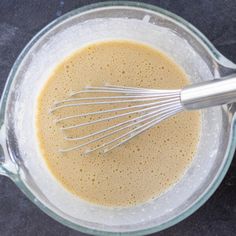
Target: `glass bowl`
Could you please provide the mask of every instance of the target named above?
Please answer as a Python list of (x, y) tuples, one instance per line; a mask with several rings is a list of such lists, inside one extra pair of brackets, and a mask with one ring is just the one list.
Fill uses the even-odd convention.
[(145, 43), (157, 48), (172, 57), (186, 72), (193, 83), (205, 80), (215, 79), (236, 72), (236, 66), (220, 54), (204, 36), (194, 27), (179, 17), (160, 8), (140, 3), (120, 2), (108, 2), (91, 5), (77, 9), (55, 20), (38, 33), (27, 45), (16, 61), (9, 75), (1, 101), (0, 118), (1, 122), (0, 137), (1, 150), (0, 165), (0, 173), (11, 178), (24, 193), (41, 209), (56, 220), (76, 230), (95, 235), (111, 235), (115, 234), (142, 235), (162, 230), (179, 222), (197, 210), (214, 192), (222, 180), (231, 162), (236, 144), (235, 127), (235, 104), (203, 110), (202, 115), (202, 132), (196, 155), (192, 164), (180, 181), (168, 191), (153, 201), (127, 208), (108, 208), (94, 205), (79, 199), (63, 188), (48, 171), (38, 149), (34, 125), (34, 112), (37, 96), (41, 87), (56, 64), (72, 52), (88, 43), (102, 40), (119, 39), (129, 39)]

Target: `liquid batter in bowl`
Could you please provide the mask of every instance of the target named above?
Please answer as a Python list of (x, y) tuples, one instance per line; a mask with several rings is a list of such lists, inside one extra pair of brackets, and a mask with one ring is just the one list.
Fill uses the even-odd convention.
[[(48, 114), (54, 102), (68, 98), (69, 94), (79, 91), (87, 85), (100, 86), (107, 84), (149, 88), (172, 89), (181, 88), (189, 83), (187, 76), (183, 70), (171, 59), (164, 54), (151, 47), (136, 42), (119, 40), (115, 40), (91, 44), (75, 52), (59, 64), (54, 70), (40, 92), (37, 103), (36, 121), (37, 137), (41, 153), (49, 169), (56, 179), (68, 190), (82, 199), (100, 205), (116, 207), (135, 205), (157, 197), (173, 185), (181, 178), (192, 161), (196, 151), (200, 134), (201, 116), (199, 112), (189, 112), (178, 114), (136, 137), (127, 143), (105, 154), (97, 151), (85, 156), (83, 149), (62, 153), (58, 149), (75, 146), (77, 141), (68, 141), (64, 139), (65, 135), (60, 128), (66, 125), (79, 123), (78, 119), (67, 121), (61, 124), (55, 124), (55, 119), (77, 114), (79, 108), (83, 112), (90, 112), (92, 108), (88, 106), (61, 109), (50, 114)], [(82, 135), (87, 130), (70, 130), (68, 136)], [(86, 116), (82, 121), (86, 121)]]

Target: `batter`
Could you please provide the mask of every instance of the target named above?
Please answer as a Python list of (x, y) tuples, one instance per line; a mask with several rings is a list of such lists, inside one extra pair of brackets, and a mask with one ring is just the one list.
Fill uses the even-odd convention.
[[(91, 107), (69, 108), (61, 109), (50, 114), (49, 112), (55, 102), (68, 98), (69, 94), (79, 91), (87, 85), (100, 86), (106, 84), (149, 88), (172, 89), (181, 88), (189, 83), (186, 73), (172, 60), (162, 53), (151, 47), (131, 41), (118, 41), (113, 40), (91, 44), (75, 52), (60, 63), (54, 70), (40, 92), (37, 103), (37, 111), (35, 116), (37, 133), (37, 138), (42, 156), (46, 162), (48, 168), (57, 180), (67, 189), (80, 198), (95, 204), (114, 207), (124, 207), (142, 203), (157, 197), (177, 182), (182, 176), (192, 161), (196, 151), (200, 134), (201, 116), (199, 112), (188, 112), (179, 114), (167, 120), (138, 136), (127, 143), (105, 154), (97, 152), (84, 156), (83, 149), (62, 153), (58, 149), (75, 146), (78, 141), (70, 141), (64, 140), (65, 133), (61, 132), (60, 127), (78, 123), (78, 120), (73, 120), (60, 124), (55, 124), (55, 119), (77, 114), (79, 108), (84, 112), (89, 112)], [(73, 130), (68, 136), (76, 136), (77, 130)]]

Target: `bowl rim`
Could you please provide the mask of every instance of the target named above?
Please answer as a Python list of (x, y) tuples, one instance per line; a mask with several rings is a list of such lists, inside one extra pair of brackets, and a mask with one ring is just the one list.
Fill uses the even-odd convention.
[[(174, 21), (180, 24), (195, 38), (197, 39), (213, 58), (221, 64), (225, 64), (229, 67), (236, 67), (233, 63), (220, 54), (216, 48), (211, 43), (200, 31), (191, 24), (180, 17), (168, 11), (153, 5), (140, 2), (126, 1), (108, 1), (104, 2), (101, 2), (88, 5), (75, 9), (67, 13), (56, 19), (47, 25), (36, 34), (24, 48), (13, 65), (8, 77), (2, 94), (0, 110), (0, 126), (2, 126), (4, 122), (6, 105), (10, 88), (19, 67), (25, 56), (38, 40), (55, 26), (67, 19), (76, 15), (84, 13), (93, 10), (104, 8), (126, 7), (131, 8), (139, 8), (152, 11), (169, 18)], [(168, 228), (178, 223), (188, 217), (204, 204), (211, 196), (215, 191), (223, 179), (231, 163), (236, 145), (236, 119), (235, 115), (232, 119), (232, 123), (228, 146), (225, 155), (227, 158), (218, 176), (210, 186), (195, 203), (178, 216), (160, 225), (145, 229), (136, 231), (120, 232), (115, 232), (103, 231), (85, 227), (71, 222), (56, 214), (36, 198), (35, 196), (21, 179), (19, 173), (14, 173), (6, 167), (0, 165), (0, 172), (5, 175), (11, 178), (26, 196), (38, 207), (47, 214), (64, 225), (74, 229), (88, 234), (97, 235), (144, 235), (160, 231)]]

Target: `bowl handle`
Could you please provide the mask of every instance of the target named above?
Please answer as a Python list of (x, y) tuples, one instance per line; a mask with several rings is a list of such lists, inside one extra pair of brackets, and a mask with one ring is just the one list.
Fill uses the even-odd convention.
[(0, 175), (4, 175), (9, 177), (12, 179), (13, 179), (17, 176), (18, 170), (16, 163), (14, 163), (10, 156), (7, 146), (7, 142), (5, 129), (5, 125), (2, 125), (0, 129)]
[[(236, 65), (235, 63), (231, 61), (215, 49), (217, 56), (217, 58), (215, 58), (215, 72), (218, 72), (215, 74), (215, 78), (222, 79), (226, 78), (229, 76), (233, 76), (231, 75), (236, 74)], [(230, 104), (228, 104), (228, 108), (230, 111), (232, 116), (235, 117), (236, 115), (236, 102)]]

